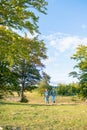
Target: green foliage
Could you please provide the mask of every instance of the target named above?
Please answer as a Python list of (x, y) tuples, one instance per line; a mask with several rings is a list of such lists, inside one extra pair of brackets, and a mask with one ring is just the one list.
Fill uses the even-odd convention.
[[(2, 28), (1, 26), (1, 30), (3, 30), (3, 34), (1, 38), (1, 39), (5, 45), (5, 49), (3, 44), (0, 44), (2, 49), (2, 53), (0, 57), (1, 61), (1, 75), (3, 75), (4, 83), (3, 80), (0, 80), (3, 83), (9, 84), (9, 86), (15, 85), (16, 86), (22, 85), (22, 90), (23, 92), (26, 86), (34, 85), (39, 81), (41, 77), (40, 74), (41, 68), (45, 67), (44, 66), (43, 62), (42, 64), (42, 59), (46, 59), (47, 58), (46, 53), (46, 49), (45, 44), (42, 40), (38, 40), (37, 38), (32, 39), (26, 38), (24, 38), (15, 33), (10, 30), (6, 30), (6, 28)], [(6, 35), (8, 34), (9, 37), (7, 37), (11, 39), (7, 41), (9, 42), (7, 44), (7, 42), (4, 38), (5, 34)], [(5, 66), (4, 63), (8, 63), (6, 65), (6, 67), (2, 67), (2, 65)], [(5, 50), (6, 46), (8, 48), (8, 52), (7, 49)], [(5, 76), (4, 74), (5, 71)], [(2, 70), (3, 68), (3, 72)], [(5, 78), (6, 76), (6, 80)], [(5, 54), (6, 53), (8, 54)], [(6, 73), (7, 72), (9, 73)]]
[(44, 95), (44, 92), (47, 87), (48, 90), (49, 86), (49, 84), (45, 81), (47, 80), (43, 80), (39, 83), (38, 88), (38, 92), (42, 95)]
[(38, 92), (42, 95), (44, 95), (44, 93), (45, 89), (46, 89), (50, 90), (51, 88), (50, 84), (49, 86), (50, 80), (50, 76), (44, 72), (42, 74), (42, 79), (39, 83), (37, 87), (38, 88)]
[(28, 101), (28, 100), (24, 94), (20, 101), (21, 102), (27, 103)]
[(13, 87), (11, 86), (17, 87), (15, 86), (19, 86), (18, 85), (17, 79), (18, 77), (17, 73), (13, 72), (10, 70), (8, 62), (2, 61), (0, 61), (0, 94), (1, 96), (0, 97), (3, 97), (9, 93), (11, 93), (10, 89), (11, 90), (13, 90)]
[(70, 84), (58, 84), (57, 91), (58, 95), (69, 96), (75, 95), (79, 93), (79, 84), (77, 83), (72, 83)]
[(77, 51), (76, 52), (71, 58), (75, 60), (77, 63), (74, 68), (74, 69), (78, 69), (75, 71), (70, 73), (70, 76), (77, 77), (79, 81), (80, 87), (80, 93), (79, 93), (83, 98), (87, 98), (87, 46), (83, 45), (79, 45), (77, 48)]
[[(46, 59), (47, 58), (46, 53), (46, 49), (45, 44), (42, 40), (38, 40), (38, 38), (30, 39), (26, 37), (25, 38), (21, 36), (16, 33), (20, 30), (23, 31), (23, 29), (26, 33), (26, 30), (31, 33), (37, 32), (38, 33), (39, 32), (37, 22), (38, 24), (38, 21), (39, 17), (35, 15), (34, 10), (36, 10), (39, 12), (46, 14), (46, 10), (47, 2), (44, 0), (1, 0), (0, 3), (0, 88), (1, 90), (10, 91), (10, 90), (14, 91), (16, 89), (19, 93), (20, 88), (19, 87), (21, 84), (22, 92), (22, 98), (21, 96), (22, 100), (24, 97), (23, 93), (24, 93), (25, 88), (36, 84), (40, 79), (41, 77), (40, 72), (44, 65), (42, 62), (42, 59)], [(16, 32), (13, 31), (17, 28)]]
[(3, 93), (0, 89), (0, 99), (3, 99)]
[(34, 10), (38, 10), (36, 11), (46, 14), (46, 9), (47, 11), (46, 5), (47, 7), (47, 2), (44, 0), (1, 0), (0, 3), (0, 25), (6, 26), (8, 27), (22, 30), (23, 29), (27, 29), (32, 33), (36, 31), (37, 33), (38, 31), (38, 26), (37, 24), (39, 17), (35, 15)]
[(21, 85), (21, 89), (22, 95), (20, 96), (23, 96), (23, 93), (27, 87), (29, 87), (33, 85), (35, 85), (40, 81), (41, 77), (40, 73), (42, 72), (42, 69), (44, 66), (42, 62), (42, 59), (46, 59), (47, 58), (46, 53), (46, 48), (44, 42), (42, 40), (40, 41), (35, 38), (36, 39), (23, 38), (25, 39), (21, 40), (21, 46), (22, 44), (24, 48), (22, 53), (20, 52), (19, 51), (19, 55), (17, 59), (17, 63), (16, 61), (13, 67), (13, 72), (15, 72), (19, 75), (18, 82), (19, 80), (19, 85)]
[(26, 90), (31, 92), (36, 89), (37, 89), (37, 85), (30, 85), (26, 87)]

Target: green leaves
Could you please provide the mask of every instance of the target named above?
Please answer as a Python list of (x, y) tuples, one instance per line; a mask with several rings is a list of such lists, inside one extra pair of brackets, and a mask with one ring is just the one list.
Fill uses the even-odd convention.
[(87, 97), (87, 92), (86, 94), (87, 90), (87, 46), (85, 45), (79, 45), (77, 48), (77, 49), (76, 53), (72, 56), (72, 60), (73, 59), (78, 63), (76, 64), (74, 70), (76, 68), (79, 70), (77, 71), (74, 72), (74, 71), (70, 73), (71, 76), (76, 77), (79, 79), (80, 87), (81, 92), (80, 90), (80, 92), (83, 97)]
[(0, 4), (0, 25), (2, 25), (17, 29), (21, 30), (26, 28), (27, 29), (32, 33), (36, 31), (36, 32), (40, 32), (38, 30), (38, 26), (37, 24), (39, 17), (35, 15), (34, 10), (36, 10), (42, 13), (46, 14), (46, 10), (47, 2), (44, 0), (12, 0), (6, 1), (8, 0), (2, 0)]
[[(22, 91), (22, 98), (24, 95), (23, 96), (24, 90), (26, 85), (27, 86), (37, 83), (40, 79), (41, 77), (40, 72), (44, 65), (42, 62), (42, 60), (47, 58), (46, 53), (46, 49), (45, 44), (42, 40), (38, 40), (37, 38), (32, 39), (25, 37), (20, 36), (18, 33), (13, 31), (14, 29), (18, 31), (20, 30), (24, 32), (26, 32), (25, 30), (32, 34), (35, 32), (39, 33), (38, 26), (37, 24), (39, 19), (39, 16), (36, 16), (35, 12), (36, 10), (39, 12), (46, 14), (46, 10), (47, 2), (44, 0), (1, 0), (0, 3), (0, 60), (3, 64), (7, 63), (5, 67), (5, 68), (0, 65), (0, 75), (3, 75), (0, 77), (0, 81), (2, 81), (1, 86), (3, 86), (4, 87), (3, 83), (5, 83), (5, 86), (8, 85), (9, 85), (9, 90), (10, 88), (11, 84), (13, 89), (14, 87), (12, 86), (17, 86), (17, 87), (21, 85)], [(4, 69), (6, 69), (6, 75), (4, 70)], [(3, 81), (2, 79), (3, 77)]]

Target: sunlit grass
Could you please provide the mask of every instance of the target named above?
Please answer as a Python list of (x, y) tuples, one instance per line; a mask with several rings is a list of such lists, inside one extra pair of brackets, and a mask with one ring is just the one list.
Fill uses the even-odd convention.
[[(51, 105), (51, 98), (50, 101), (50, 105), (45, 105), (44, 103), (44, 99), (41, 97), (36, 93), (32, 93), (32, 94), (26, 96), (29, 97), (30, 97), (29, 102), (28, 104), (24, 103), (14, 102), (10, 101), (12, 102), (2, 101), (0, 104), (0, 126), (14, 126), (22, 128), (20, 129), (23, 130), (87, 130), (87, 105), (80, 102), (79, 104), (75, 102), (72, 102), (71, 97), (65, 97), (65, 100), (64, 97), (59, 97), (58, 95), (56, 102), (58, 102), (54, 105)], [(70, 102), (71, 100), (71, 104)], [(35, 101), (32, 101), (33, 100)]]

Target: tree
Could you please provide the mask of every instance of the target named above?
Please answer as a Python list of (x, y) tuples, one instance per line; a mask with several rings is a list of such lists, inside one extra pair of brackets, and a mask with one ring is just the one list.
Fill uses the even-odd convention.
[[(0, 51), (1, 49), (0, 54), (0, 59), (3, 60), (7, 61), (10, 63), (8, 64), (13, 64), (13, 61), (18, 58), (17, 56), (18, 54), (21, 50), (21, 54), (22, 53), (23, 47), (21, 45), (21, 39), (23, 38), (11, 30), (9, 30), (5, 27), (4, 26), (0, 26)], [(18, 49), (19, 51), (18, 53)]]
[[(24, 47), (23, 48), (25, 47), (26, 49), (26, 53), (23, 49), (23, 54), (25, 55), (20, 54), (22, 53), (17, 53), (19, 54), (18, 56), (17, 63), (16, 61), (13, 67), (13, 72), (16, 72), (19, 76), (18, 81), (19, 79), (19, 83), (21, 87), (21, 101), (23, 100), (24, 96), (24, 92), (27, 88), (33, 86), (31, 85), (35, 85), (40, 81), (41, 77), (42, 69), (44, 66), (43, 62), (42, 64), (42, 59), (46, 59), (47, 58), (46, 53), (46, 49), (45, 44), (41, 39), (41, 41), (35, 38), (34, 39), (24, 38), (23, 40), (22, 38), (21, 45), (23, 44)], [(23, 56), (26, 55), (26, 57)]]
[[(18, 76), (16, 80), (18, 81), (20, 79), (21, 82), (22, 78), (25, 74), (25, 73), (21, 75), (19, 73), (23, 71), (23, 66), (27, 66), (27, 67), (29, 74), (40, 75), (39, 71), (40, 68), (44, 67), (44, 65), (41, 60), (47, 58), (46, 54), (46, 50), (44, 42), (41, 40), (35, 39), (37, 38), (31, 39), (25, 38), (18, 34), (17, 33), (18, 29), (19, 30), (26, 32), (26, 30), (31, 33), (37, 32), (37, 33), (39, 32), (37, 22), (38, 24), (38, 21), (39, 17), (35, 15), (34, 11), (36, 10), (37, 11), (46, 14), (46, 10), (47, 2), (44, 0), (1, 0), (0, 3), (0, 51), (0, 60), (5, 62), (8, 63), (8, 66), (6, 66), (10, 71), (12, 73), (16, 73)], [(32, 78), (34, 83), (35, 78)], [(22, 87), (24, 83), (23, 81), (22, 82)], [(16, 32), (14, 32), (14, 29), (16, 29)], [(25, 63), (24, 61), (26, 61), (26, 65)], [(7, 83), (10, 83), (10, 79), (9, 82)], [(28, 74), (27, 75), (29, 78)], [(19, 83), (20, 85), (20, 81)], [(25, 82), (26, 83), (26, 80)]]
[(8, 94), (6, 93), (11, 93), (12, 94), (11, 90), (13, 89), (12, 86), (14, 86), (14, 87), (18, 85), (17, 79), (18, 77), (17, 73), (13, 72), (9, 69), (9, 65), (8, 62), (0, 61), (0, 98), (4, 97), (4, 95)]
[[(46, 9), (47, 11), (46, 5), (47, 7), (47, 2), (44, 0), (1, 0), (0, 3), (0, 51), (0, 57), (4, 58), (8, 60), (12, 63), (13, 61), (16, 57), (16, 55), (14, 55), (18, 52), (19, 48), (22, 54), (23, 48), (24, 50), (23, 46), (21, 46), (20, 36), (15, 33), (9, 29), (17, 29), (16, 32), (19, 30), (23, 31), (24, 33), (26, 30), (26, 29), (31, 33), (38, 32), (38, 25), (37, 25), (39, 17), (35, 15), (34, 11), (37, 10), (39, 12), (46, 14)], [(13, 57), (12, 55), (13, 53)]]
[[(2, 33), (2, 35), (1, 40), (3, 44), (0, 44), (1, 52), (0, 57), (1, 61), (7, 62), (8, 64), (8, 69), (11, 70), (13, 70), (9, 72), (16, 73), (17, 73), (18, 77), (17, 78), (14, 78), (18, 81), (19, 80), (20, 81), (19, 84), (21, 84), (22, 91), (21, 95), (21, 99), (23, 98), (25, 87), (26, 82), (27, 84), (27, 86), (30, 86), (31, 82), (32, 84), (33, 85), (39, 81), (37, 80), (40, 80), (41, 67), (42, 69), (44, 66), (43, 62), (42, 64), (42, 59), (46, 59), (47, 58), (46, 54), (46, 50), (45, 43), (44, 44), (43, 40), (38, 40), (37, 38), (31, 39), (30, 39), (26, 37), (22, 37), (11, 30), (6, 30), (6, 29), (4, 26), (2, 29), (1, 27)], [(8, 37), (8, 38), (4, 36), (7, 35)], [(9, 81), (10, 83), (10, 80)], [(18, 78), (18, 80), (17, 79)]]
[(57, 91), (59, 95), (67, 95), (67, 89), (66, 84), (59, 83), (58, 86)]
[(34, 11), (36, 10), (36, 11), (46, 14), (46, 9), (47, 11), (46, 5), (47, 7), (47, 2), (44, 0), (0, 0), (0, 25), (5, 26), (12, 28), (14, 28), (18, 30), (22, 30), (26, 29), (30, 31), (29, 32), (33, 33), (34, 32), (38, 32), (38, 25), (37, 25), (39, 17), (35, 15)]
[(41, 95), (45, 95), (44, 94), (45, 89), (49, 89), (50, 86), (49, 85), (46, 81), (44, 78), (43, 81), (42, 79), (38, 85), (38, 91)]
[(46, 80), (46, 81), (49, 85), (50, 81), (50, 77), (47, 73), (43, 72), (42, 75), (43, 75), (43, 79)]
[(77, 83), (63, 84), (59, 83), (61, 84), (58, 84), (57, 91), (59, 95), (68, 96), (73, 96), (79, 93), (79, 84)]
[(80, 45), (77, 47), (77, 51), (76, 52), (71, 58), (75, 60), (77, 63), (74, 68), (74, 69), (78, 69), (75, 71), (70, 73), (70, 77), (71, 76), (78, 78), (80, 86), (80, 94), (84, 97), (82, 98), (87, 98), (87, 46), (85, 45)]
[(38, 91), (42, 96), (44, 93), (45, 88), (46, 89), (51, 90), (51, 86), (49, 85), (50, 81), (50, 76), (44, 72), (42, 73), (43, 75), (42, 80), (39, 82), (38, 87)]

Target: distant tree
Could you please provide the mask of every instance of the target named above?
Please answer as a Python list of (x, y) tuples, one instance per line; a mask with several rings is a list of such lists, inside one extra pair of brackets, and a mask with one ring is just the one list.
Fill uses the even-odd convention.
[(75, 95), (79, 93), (79, 84), (77, 83), (64, 84), (60, 83), (59, 85), (58, 83), (57, 91), (59, 95), (68, 96), (70, 96)]
[(45, 80), (46, 80), (47, 83), (50, 83), (50, 77), (47, 73), (43, 72), (42, 74), (42, 78)]
[(49, 84), (47, 83), (45, 79), (43, 79), (43, 81), (42, 79), (38, 85), (38, 91), (41, 95), (45, 95), (44, 94), (45, 89), (49, 89)]
[(67, 91), (66, 90), (66, 84), (59, 83), (58, 86), (57, 91), (59, 95), (66, 95)]
[(44, 72), (43, 71), (43, 76), (41, 81), (39, 82), (38, 87), (38, 91), (42, 96), (44, 93), (45, 89), (46, 89), (50, 90), (51, 88), (50, 83), (49, 85), (50, 81), (50, 76)]
[(70, 85), (72, 89), (72, 95), (78, 95), (79, 93), (79, 91), (80, 87), (78, 82), (74, 83), (75, 82), (71, 83), (70, 84)]
[(75, 60), (77, 63), (74, 68), (74, 69), (78, 69), (77, 70), (70, 73), (70, 76), (76, 77), (79, 81), (80, 89), (80, 96), (81, 94), (83, 98), (87, 98), (87, 46), (83, 45), (79, 45), (77, 48), (77, 51), (76, 52), (71, 58)]

